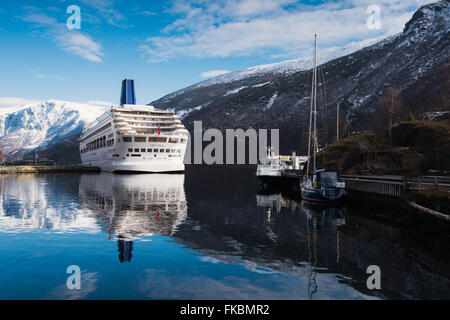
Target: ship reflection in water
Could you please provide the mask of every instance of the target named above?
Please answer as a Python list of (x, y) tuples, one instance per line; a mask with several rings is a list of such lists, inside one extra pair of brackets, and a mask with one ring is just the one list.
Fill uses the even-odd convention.
[(178, 226), (185, 219), (187, 212), (186, 198), (184, 188), (184, 175), (179, 174), (120, 175), (109, 173), (82, 175), (79, 184), (79, 197), (81, 207), (90, 210), (107, 234), (111, 235), (110, 239), (117, 238), (120, 262), (130, 262), (132, 258), (133, 242), (136, 238), (152, 236), (154, 234), (172, 236)]
[[(275, 190), (258, 191), (253, 168), (213, 168), (187, 167), (185, 175), (169, 174), (114, 175), (109, 173), (93, 174), (56, 174), (0, 176), (0, 295), (0, 299), (272, 299), (450, 299), (449, 229), (434, 220), (393, 209), (385, 209), (345, 205), (334, 207), (301, 201), (297, 195)], [(82, 290), (68, 290), (66, 268), (71, 265), (78, 265), (82, 272)], [(366, 286), (369, 265), (378, 265), (382, 273), (380, 290), (371, 290)]]

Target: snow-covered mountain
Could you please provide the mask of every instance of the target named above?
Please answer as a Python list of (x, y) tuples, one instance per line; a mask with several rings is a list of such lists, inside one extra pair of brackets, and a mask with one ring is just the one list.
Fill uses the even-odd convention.
[[(406, 24), (402, 32), (375, 43), (349, 54), (328, 61), (327, 51), (324, 58), (323, 49), (319, 46), (320, 65), (319, 70), (319, 79), (324, 79), (325, 96), (322, 92), (319, 98), (321, 131), (328, 132), (328, 136), (321, 139), (331, 141), (335, 138), (336, 126), (336, 105), (339, 100), (341, 125), (345, 127), (346, 132), (365, 130), (375, 130), (381, 132), (387, 127), (383, 119), (384, 113), (381, 102), (388, 88), (396, 89), (405, 107), (403, 118), (412, 115), (417, 118), (428, 112), (448, 112), (449, 73), (450, 21), (450, 0), (441, 0), (418, 9)], [(290, 153), (293, 149), (305, 153), (309, 120), (311, 80), (311, 71), (307, 62), (297, 60), (287, 62), (247, 69), (242, 71), (221, 75), (175, 92), (150, 103), (156, 107), (174, 109), (181, 116), (186, 127), (192, 131), (194, 121), (202, 121), (204, 128), (215, 128), (223, 130), (229, 128), (280, 128), (280, 152)], [(356, 49), (357, 45), (348, 50)]]
[[(396, 88), (405, 104), (410, 108), (409, 112), (415, 116), (428, 112), (446, 111), (441, 98), (448, 94), (448, 49), (450, 45), (450, 0), (443, 0), (424, 6), (417, 10), (402, 32), (374, 44), (372, 40), (351, 44), (347, 48), (322, 50), (319, 46), (320, 66), (326, 81), (326, 100), (324, 106), (329, 124), (335, 125), (336, 102), (340, 101), (341, 110), (348, 130), (362, 130), (382, 125), (381, 121), (375, 121), (377, 114), (381, 112), (379, 102), (388, 87)], [(281, 144), (282, 151), (289, 152), (302, 146), (305, 139), (303, 129), (307, 127), (309, 116), (310, 78), (308, 58), (255, 67), (218, 76), (174, 92), (150, 104), (160, 108), (174, 108), (182, 118), (188, 129), (192, 129), (193, 120), (202, 120), (204, 127), (225, 128), (279, 128), (282, 139)], [(45, 102), (0, 110), (0, 145), (7, 156), (17, 158), (36, 149), (43, 150), (51, 156), (65, 154), (66, 161), (79, 161), (78, 146), (78, 137), (84, 125), (94, 120), (105, 111), (105, 107), (50, 100)], [(330, 126), (328, 131), (331, 135), (336, 129)]]
[[(161, 101), (168, 101), (177, 96), (202, 87), (208, 87), (219, 84), (225, 84), (243, 80), (247, 78), (266, 75), (267, 74), (282, 74), (287, 75), (307, 70), (312, 68), (312, 55), (298, 59), (294, 59), (270, 64), (255, 66), (242, 70), (225, 73), (211, 78), (172, 93), (161, 98)], [(363, 48), (371, 45), (382, 39), (378, 38), (375, 38), (357, 42), (353, 42), (344, 47), (333, 47), (320, 51), (320, 59), (321, 63), (325, 63), (334, 59), (354, 52), (362, 48)]]
[(106, 107), (55, 100), (49, 100), (38, 103), (4, 109), (0, 111), (0, 145), (6, 157), (11, 158), (18, 158), (36, 149), (41, 150), (70, 137), (78, 135), (82, 130), (85, 125), (93, 121), (106, 111)]

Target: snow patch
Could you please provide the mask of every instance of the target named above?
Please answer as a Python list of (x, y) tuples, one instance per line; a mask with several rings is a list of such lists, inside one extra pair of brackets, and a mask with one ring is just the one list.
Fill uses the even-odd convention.
[(235, 94), (244, 89), (248, 88), (248, 86), (244, 86), (237, 88), (226, 92), (224, 95), (225, 96), (231, 95)]
[(198, 107), (182, 110), (181, 110), (176, 113), (178, 117), (182, 120), (190, 114), (191, 112), (200, 110), (205, 106), (203, 105), (199, 105), (201, 106), (196, 106)]
[(275, 92), (268, 102), (265, 108), (266, 110), (271, 108), (274, 103), (278, 97), (278, 92)]
[(253, 88), (266, 86), (267, 85), (271, 83), (269, 80), (268, 82), (260, 83), (262, 84), (257, 84), (252, 86)]

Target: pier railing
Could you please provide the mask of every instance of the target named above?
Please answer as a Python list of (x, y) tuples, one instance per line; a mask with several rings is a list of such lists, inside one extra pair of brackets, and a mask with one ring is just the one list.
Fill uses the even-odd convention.
[(413, 177), (391, 176), (375, 176), (353, 175), (343, 175), (342, 178), (345, 181), (347, 190), (359, 191), (397, 197), (401, 197), (403, 193), (408, 190), (414, 190), (419, 192), (424, 192), (428, 190), (437, 190), (450, 192), (450, 177), (446, 176), (431, 176)]

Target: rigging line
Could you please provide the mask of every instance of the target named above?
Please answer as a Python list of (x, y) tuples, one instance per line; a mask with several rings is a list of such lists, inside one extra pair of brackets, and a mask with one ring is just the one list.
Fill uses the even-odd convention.
[(311, 90), (310, 112), (309, 122), (309, 126), (308, 145), (308, 155), (307, 168), (306, 175), (308, 178), (310, 170), (311, 150), (311, 142), (312, 136), (311, 138), (312, 128), (312, 121), (313, 103), (314, 83), (314, 77), (315, 71), (313, 67), (312, 71), (312, 75), (311, 79), (312, 83)]
[(317, 34), (315, 34), (315, 38), (314, 57), (314, 138), (313, 159), (313, 172), (317, 171), (316, 170), (316, 153), (318, 148), (317, 139)]

